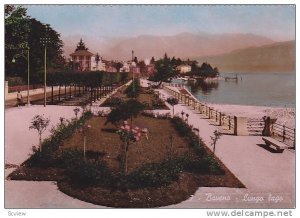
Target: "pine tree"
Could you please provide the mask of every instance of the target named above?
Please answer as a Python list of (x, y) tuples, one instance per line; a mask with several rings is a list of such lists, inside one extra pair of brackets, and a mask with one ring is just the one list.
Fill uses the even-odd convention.
[(81, 42), (79, 42), (75, 51), (84, 50), (88, 50), (88, 49), (85, 45), (85, 44), (82, 40), (81, 38), (80, 41)]

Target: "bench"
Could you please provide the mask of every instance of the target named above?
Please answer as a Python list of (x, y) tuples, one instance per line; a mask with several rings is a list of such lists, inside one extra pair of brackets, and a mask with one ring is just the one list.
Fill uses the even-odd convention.
[(272, 146), (276, 147), (276, 150), (281, 153), (283, 152), (283, 150), (288, 148), (288, 145), (285, 144), (276, 140), (276, 139), (269, 137), (262, 137), (262, 140), (264, 140), (265, 144), (268, 146), (274, 145)]

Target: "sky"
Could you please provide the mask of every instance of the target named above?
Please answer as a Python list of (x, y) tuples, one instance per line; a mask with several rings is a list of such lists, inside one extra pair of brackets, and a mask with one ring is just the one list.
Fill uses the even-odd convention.
[(122, 37), (132, 37), (142, 35), (173, 35), (185, 32), (198, 33), (203, 32), (211, 34), (236, 33), (250, 33), (267, 37), (277, 41), (295, 40), (295, 7), (290, 5), (237, 5), (239, 6), (227, 5), (208, 6), (200, 5), (193, 6), (177, 5), (153, 6), (139, 5), (122, 5), (114, 6), (92, 5), (26, 5), (28, 15), (37, 19), (44, 23), (48, 23), (63, 36), (82, 35), (113, 38)]

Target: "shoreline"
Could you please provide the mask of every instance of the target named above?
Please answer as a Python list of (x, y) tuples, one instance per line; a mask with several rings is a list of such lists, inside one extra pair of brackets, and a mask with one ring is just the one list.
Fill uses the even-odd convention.
[(269, 116), (274, 118), (278, 118), (276, 122), (289, 127), (294, 128), (296, 124), (295, 116), (296, 114), (296, 108), (286, 107), (282, 107), (260, 106), (243, 105), (231, 104), (222, 104), (210, 103), (206, 102), (205, 104), (209, 106), (214, 108), (214, 109), (226, 114), (226, 115), (237, 116), (245, 117), (250, 118), (261, 118), (264, 116)]

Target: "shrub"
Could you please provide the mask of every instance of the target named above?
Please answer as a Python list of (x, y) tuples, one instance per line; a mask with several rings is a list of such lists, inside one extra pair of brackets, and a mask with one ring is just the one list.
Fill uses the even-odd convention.
[(27, 166), (34, 167), (42, 167), (46, 168), (49, 167), (53, 167), (59, 165), (59, 161), (61, 161), (58, 157), (57, 151), (59, 147), (63, 142), (63, 141), (72, 136), (76, 129), (80, 128), (86, 120), (90, 118), (93, 114), (89, 111), (85, 111), (82, 115), (79, 119), (80, 120), (73, 120), (71, 123), (70, 121), (62, 122), (55, 127), (57, 128), (52, 129), (51, 132), (51, 136), (43, 141), (42, 143), (42, 147), (43, 147), (42, 151), (35, 150), (33, 154), (29, 159), (24, 162)]
[(67, 149), (62, 153), (61, 158), (63, 165), (66, 170), (66, 173), (73, 182), (73, 183), (77, 184), (81, 186), (86, 186), (99, 184), (108, 186), (109, 185), (113, 185), (115, 179), (113, 175), (107, 167), (102, 161), (103, 153), (90, 151), (86, 152), (87, 160), (88, 161), (84, 161), (83, 156), (83, 152), (79, 150), (75, 149)]
[(161, 163), (153, 163), (147, 164), (143, 166), (139, 169), (130, 173), (127, 177), (128, 186), (131, 188), (156, 187), (158, 187), (170, 184), (172, 182), (178, 180), (179, 176), (183, 169), (181, 164), (180, 164), (176, 158), (174, 158)]
[(165, 106), (165, 104), (163, 100), (158, 98), (156, 98), (151, 101), (151, 102), (153, 109), (158, 109), (166, 107)]
[(110, 106), (111, 107), (116, 107), (121, 104), (125, 102), (120, 98), (118, 97), (111, 97), (113, 98), (109, 98), (106, 102), (105, 104)]
[(171, 121), (173, 125), (176, 130), (181, 136), (185, 137), (189, 144), (189, 146), (193, 148), (197, 154), (201, 156), (205, 154), (205, 151), (203, 147), (204, 145), (204, 143), (201, 138), (200, 140), (198, 137), (193, 131), (191, 127), (181, 119), (178, 117), (174, 117)]
[(188, 172), (192, 172), (204, 174), (223, 174), (224, 172), (220, 167), (216, 161), (210, 156), (203, 157), (201, 158), (198, 157), (196, 158), (197, 159), (186, 156), (185, 157), (181, 157), (180, 160), (182, 164), (183, 169)]
[(111, 185), (114, 178), (110, 171), (109, 170), (106, 166), (106, 165), (98, 163), (98, 164), (88, 162), (80, 161), (74, 164), (70, 165), (67, 166), (66, 171), (67, 174), (74, 183), (79, 185), (82, 186), (88, 186), (100, 184), (103, 185)]
[(141, 90), (140, 83), (139, 79), (134, 79), (132, 83), (126, 88), (125, 93), (128, 96), (126, 97), (133, 98), (137, 98), (139, 95)]
[(177, 99), (173, 97), (169, 97), (168, 99), (167, 97), (167, 101), (170, 105), (174, 106), (172, 105), (177, 105), (178, 104), (178, 100)]

